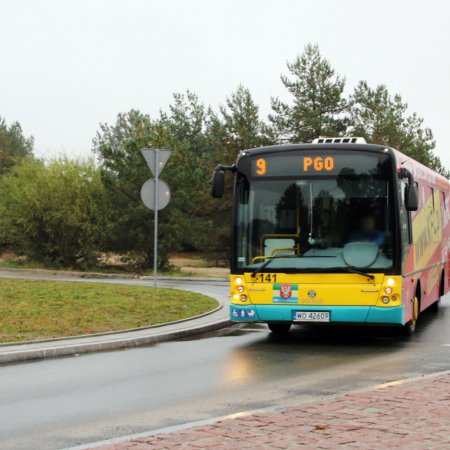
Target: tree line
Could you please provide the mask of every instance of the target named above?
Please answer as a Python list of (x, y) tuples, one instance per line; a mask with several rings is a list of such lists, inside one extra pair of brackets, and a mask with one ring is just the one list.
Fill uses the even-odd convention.
[(101, 124), (93, 140), (92, 150), (96, 158), (82, 161), (65, 157), (44, 161), (33, 156), (33, 137), (25, 137), (19, 123), (8, 126), (4, 119), (0, 119), (0, 245), (8, 245), (31, 259), (53, 265), (90, 267), (95, 264), (100, 253), (106, 251), (118, 252), (135, 264), (146, 268), (152, 260), (153, 213), (144, 207), (140, 199), (140, 187), (150, 175), (140, 153), (142, 147), (172, 149), (172, 155), (162, 175), (172, 189), (171, 203), (160, 213), (160, 234), (159, 265), (167, 268), (169, 253), (182, 250), (199, 251), (216, 263), (226, 261), (229, 245), (232, 185), (228, 182), (224, 200), (219, 202), (210, 197), (209, 180), (216, 163), (232, 164), (240, 150), (269, 144), (308, 142), (320, 136), (362, 136), (370, 143), (379, 143), (396, 148), (448, 177), (448, 173), (435, 153), (435, 139), (421, 117), (408, 111), (408, 106), (398, 94), (392, 95), (384, 84), (372, 87), (365, 81), (359, 82), (348, 97), (344, 95), (345, 78), (336, 73), (328, 60), (322, 56), (318, 45), (308, 44), (294, 60), (287, 63), (287, 73), (280, 76), (282, 84), (289, 94), (288, 103), (272, 96), (270, 115), (263, 119), (248, 87), (239, 86), (217, 110), (205, 105), (194, 92), (176, 93), (169, 108), (154, 117), (134, 109), (118, 114), (114, 124)]

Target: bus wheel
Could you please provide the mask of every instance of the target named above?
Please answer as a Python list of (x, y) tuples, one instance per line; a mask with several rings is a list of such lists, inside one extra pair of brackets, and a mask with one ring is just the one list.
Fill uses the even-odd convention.
[(284, 323), (278, 323), (270, 322), (269, 321), (268, 326), (271, 331), (276, 334), (283, 334), (288, 333), (291, 327), (291, 323), (288, 322)]
[(404, 325), (404, 334), (407, 336), (411, 336), (414, 334), (416, 327), (417, 321), (419, 314), (419, 301), (417, 296), (414, 297), (413, 306), (413, 316), (409, 322)]

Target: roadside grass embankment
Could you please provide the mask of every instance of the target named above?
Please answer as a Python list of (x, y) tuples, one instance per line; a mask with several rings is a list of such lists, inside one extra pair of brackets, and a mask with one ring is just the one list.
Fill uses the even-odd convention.
[(36, 340), (108, 332), (154, 325), (185, 319), (207, 312), (218, 306), (217, 301), (204, 295), (172, 289), (154, 288), (150, 287), (71, 282), (39, 281), (8, 279), (0, 279), (0, 343)]

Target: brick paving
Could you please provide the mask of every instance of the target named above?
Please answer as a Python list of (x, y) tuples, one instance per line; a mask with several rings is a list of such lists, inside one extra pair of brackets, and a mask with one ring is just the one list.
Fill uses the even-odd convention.
[(395, 383), (368, 391), (351, 393), (334, 398), (300, 405), (270, 412), (258, 413), (222, 420), (210, 425), (203, 425), (164, 434), (155, 434), (124, 442), (99, 447), (103, 450), (198, 449), (288, 449), (296, 448), (311, 449), (355, 448), (364, 449), (450, 449), (450, 373), (397, 384)]

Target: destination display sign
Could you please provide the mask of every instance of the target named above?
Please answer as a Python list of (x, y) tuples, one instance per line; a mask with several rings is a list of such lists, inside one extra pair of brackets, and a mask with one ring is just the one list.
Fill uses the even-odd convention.
[(382, 154), (370, 154), (361, 152), (327, 153), (321, 153), (313, 152), (309, 153), (304, 152), (300, 153), (292, 154), (281, 153), (264, 156), (258, 156), (252, 157), (250, 173), (252, 177), (262, 178), (266, 177), (297, 176), (338, 175), (342, 173), (363, 173), (369, 170), (373, 170), (379, 164), (387, 160), (387, 156)]

